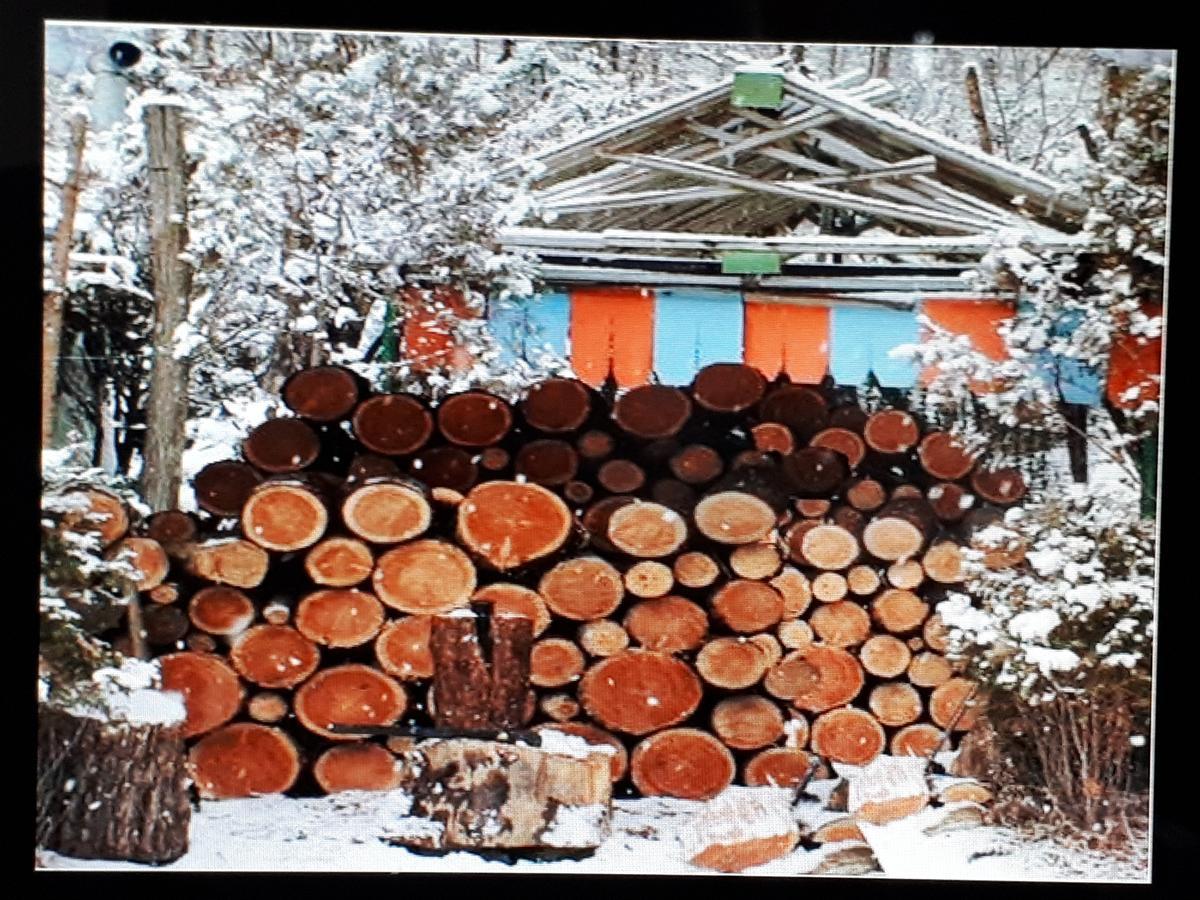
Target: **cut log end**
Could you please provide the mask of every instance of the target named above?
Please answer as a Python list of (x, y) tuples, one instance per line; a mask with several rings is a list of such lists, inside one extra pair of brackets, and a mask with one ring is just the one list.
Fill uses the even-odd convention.
[(886, 736), (878, 721), (869, 713), (852, 707), (829, 710), (816, 718), (812, 726), (810, 740), (813, 750), (821, 756), (833, 761), (862, 766), (868, 764), (882, 753), (886, 744)]
[(491, 568), (501, 571), (511, 570), (554, 553), (565, 543), (573, 528), (573, 519), (570, 511), (562, 500), (544, 487), (528, 483), (497, 481), (476, 485), (459, 507), (457, 532), (459, 540), (474, 555)]
[(192, 623), (197, 629), (213, 635), (229, 636), (239, 634), (247, 629), (253, 622), (256, 610), (252, 601), (240, 590), (225, 586), (215, 586), (199, 590), (191, 599), (188, 606), (188, 614)]
[(247, 681), (266, 688), (293, 688), (314, 673), (319, 665), (320, 652), (312, 641), (291, 626), (266, 624), (252, 627), (238, 636), (231, 646), (229, 659), (234, 668)]
[(588, 655), (594, 657), (609, 657), (621, 652), (629, 646), (630, 637), (627, 631), (619, 623), (606, 619), (583, 623), (578, 632), (578, 643)]
[[(641, 735), (677, 724), (692, 714), (700, 703), (702, 691), (699, 679), (687, 664), (666, 654), (645, 650), (628, 650), (594, 664), (584, 675), (579, 685), (578, 696), (589, 716), (607, 728), (635, 735)], [(751, 652), (761, 655), (761, 651), (754, 647)]]
[(783, 617), (786, 621), (800, 617), (810, 606), (812, 598), (811, 583), (807, 576), (795, 568), (787, 566), (769, 582), (774, 589), (780, 593), (784, 600)]
[(606, 617), (618, 607), (624, 595), (624, 584), (620, 572), (608, 562), (594, 555), (564, 561), (551, 569), (541, 578), (537, 590), (552, 612), (561, 617), (577, 621), (586, 621)]
[(803, 651), (797, 651), (804, 663), (815, 671), (815, 677), (810, 676), (807, 680), (811, 683), (790, 699), (797, 708), (809, 712), (818, 713), (853, 702), (862, 689), (865, 681), (863, 669), (857, 658), (844, 649), (815, 645)]
[(918, 555), (924, 543), (924, 536), (920, 529), (905, 519), (893, 517), (877, 517), (867, 524), (862, 535), (863, 544), (869, 553), (877, 559), (890, 562), (911, 558)]
[(858, 557), (860, 552), (858, 539), (850, 532), (838, 525), (818, 525), (804, 532), (800, 548), (804, 559), (810, 564), (822, 569), (837, 571), (849, 568)]
[(624, 582), (627, 591), (634, 596), (641, 598), (652, 598), (666, 596), (674, 585), (674, 574), (671, 567), (653, 560), (643, 560), (630, 567), (624, 574)]
[(568, 693), (557, 693), (542, 697), (539, 701), (539, 710), (548, 718), (557, 723), (565, 723), (578, 717), (581, 711), (580, 704)]
[(764, 452), (773, 452), (785, 455), (792, 453), (796, 448), (794, 437), (786, 425), (774, 422), (765, 422), (754, 426), (751, 430), (753, 443), (756, 450)]
[(584, 655), (577, 644), (562, 638), (546, 638), (535, 643), (531, 649), (530, 660), (530, 682), (538, 687), (547, 688), (559, 688), (578, 680), (584, 670), (585, 664)]
[(312, 464), (320, 454), (321, 446), (317, 433), (300, 418), (279, 417), (267, 421), (254, 428), (243, 442), (242, 451), (246, 460), (261, 471), (276, 474), (299, 472)]
[(532, 386), (520, 406), (525, 421), (539, 431), (555, 434), (569, 433), (581, 428), (591, 414), (591, 396), (589, 390), (583, 383), (573, 379), (551, 378), (539, 382)]
[(328, 587), (345, 588), (360, 584), (370, 576), (374, 563), (372, 551), (368, 545), (359, 540), (343, 537), (333, 537), (320, 541), (309, 550), (305, 558), (305, 571), (314, 583)]
[(450, 443), (468, 447), (484, 447), (499, 443), (513, 426), (513, 415), (510, 405), (501, 398), (483, 391), (470, 391), (446, 398), (437, 409), (437, 424), (440, 431)]
[(705, 409), (720, 413), (736, 413), (750, 408), (762, 398), (767, 385), (761, 373), (752, 366), (734, 363), (714, 363), (702, 368), (693, 379), (692, 394), (698, 405)]
[(203, 543), (194, 548), (188, 559), (188, 567), (192, 574), (209, 581), (245, 589), (257, 587), (266, 577), (269, 565), (269, 557), (266, 551), (251, 542), (240, 539), (225, 539)]
[(711, 557), (704, 553), (696, 551), (689, 551), (678, 556), (672, 566), (674, 577), (683, 586), (689, 588), (701, 588), (706, 587), (714, 583), (720, 573), (718, 565)]
[(905, 634), (921, 627), (929, 613), (929, 604), (910, 591), (896, 588), (884, 591), (872, 602), (872, 616), (877, 623), (888, 632), (894, 634)]
[(687, 538), (687, 524), (681, 515), (672, 509), (653, 502), (638, 501), (616, 510), (609, 519), (607, 536), (612, 545), (630, 555), (643, 558), (656, 558), (670, 555), (679, 549)]
[(468, 556), (455, 546), (442, 541), (428, 539), (402, 544), (379, 557), (371, 582), (379, 599), (389, 607), (405, 613), (428, 614), (443, 613), (467, 605), (476, 587), (476, 570)]
[(283, 695), (273, 692), (261, 692), (253, 696), (247, 701), (246, 708), (247, 715), (255, 721), (264, 724), (275, 724), (287, 718), (290, 708), (287, 700)]
[(401, 771), (394, 756), (382, 745), (370, 743), (356, 743), (331, 747), (321, 754), (313, 765), (313, 776), (321, 788), (328, 794), (351, 790), (358, 791), (388, 791), (400, 786)]
[(729, 559), (731, 570), (741, 578), (756, 580), (768, 579), (778, 574), (783, 562), (783, 557), (773, 539), (751, 544), (738, 545), (731, 553)]
[(643, 796), (665, 796), (693, 800), (708, 800), (717, 795), (732, 783), (736, 770), (734, 759), (729, 750), (710, 734), (695, 729), (681, 728), (662, 731), (643, 740), (634, 750), (630, 762), (632, 780)]
[(974, 468), (974, 456), (960, 440), (945, 432), (936, 431), (928, 434), (922, 439), (918, 451), (918, 456), (922, 466), (927, 473), (940, 480), (952, 482), (964, 477)]
[(299, 753), (289, 737), (277, 728), (255, 723), (240, 723), (227, 726), (206, 736), (191, 748), (188, 755), (190, 775), (203, 799), (230, 799), (282, 793), (291, 788), (300, 774), (301, 766)]
[(714, 732), (728, 747), (741, 750), (755, 750), (773, 744), (784, 735), (784, 719), (780, 708), (769, 699), (758, 695), (742, 695), (724, 699), (717, 703), (711, 714), (711, 724)]
[(200, 509), (222, 518), (238, 517), (254, 489), (261, 483), (263, 476), (249, 464), (235, 461), (222, 461), (209, 464), (199, 471), (193, 481), (194, 496)]
[(863, 438), (868, 446), (879, 453), (891, 455), (904, 453), (916, 446), (920, 438), (919, 426), (913, 416), (901, 410), (885, 409), (871, 415), (864, 426)]
[(735, 491), (724, 491), (707, 496), (698, 503), (694, 511), (694, 520), (697, 528), (705, 537), (722, 544), (746, 544), (761, 541), (774, 529), (777, 519), (775, 511), (763, 500), (751, 494)]
[(432, 510), (428, 501), (417, 486), (390, 480), (364, 484), (351, 492), (342, 503), (342, 517), (347, 527), (363, 540), (378, 544), (391, 544), (409, 540), (425, 532), (432, 521)]
[(389, 676), (368, 666), (357, 664), (347, 664), (320, 671), (302, 685), (294, 697), (294, 710), (298, 720), (309, 730), (330, 740), (353, 741), (356, 736), (331, 732), (330, 725), (355, 725), (384, 726), (393, 724), (405, 711), (407, 698), (403, 687)]
[(611, 781), (615, 783), (625, 777), (628, 767), (628, 753), (622, 741), (614, 735), (592, 724), (580, 722), (560, 722), (552, 724), (544, 724), (535, 727), (535, 731), (551, 731), (583, 738), (587, 743), (602, 747), (612, 748), (613, 752), (609, 756)]
[(640, 490), (645, 485), (646, 477), (644, 469), (635, 462), (625, 459), (609, 459), (600, 466), (596, 474), (596, 479), (604, 490), (614, 494), (629, 494)]
[(708, 617), (705, 611), (693, 602), (676, 595), (642, 601), (632, 606), (626, 615), (624, 622), (625, 630), (642, 648), (668, 653), (684, 652), (694, 650), (702, 644), (708, 632)]
[(613, 418), (624, 431), (636, 437), (650, 440), (671, 437), (681, 430), (692, 413), (692, 403), (686, 394), (676, 388), (663, 385), (643, 385), (632, 389), (618, 398), (613, 408)]
[(827, 646), (841, 648), (856, 646), (865, 642), (871, 634), (870, 617), (866, 610), (855, 602), (846, 600), (840, 600), (825, 604), (814, 611), (809, 620), (815, 634)]
[(669, 459), (669, 469), (677, 479), (689, 485), (702, 485), (717, 479), (724, 471), (724, 461), (718, 452), (712, 448), (701, 444), (693, 444), (683, 448)]
[(441, 446), (423, 449), (409, 462), (409, 471), (412, 477), (418, 480), (432, 490), (449, 490), (461, 494), (470, 490), (478, 480), (479, 468), (475, 457), (462, 448), (453, 446)]
[(706, 642), (697, 655), (695, 662), (696, 669), (705, 682), (715, 687), (733, 690), (743, 690), (751, 687), (763, 678), (770, 665), (770, 657), (761, 647), (743, 638), (721, 637)]
[(717, 591), (712, 600), (713, 615), (733, 631), (748, 634), (763, 631), (776, 625), (783, 617), (784, 602), (782, 596), (769, 585), (754, 581), (738, 579), (728, 582)]
[(242, 533), (253, 542), (269, 550), (287, 552), (307, 548), (316, 543), (324, 533), (328, 524), (328, 513), (322, 500), (308, 488), (301, 484), (267, 482), (254, 490), (244, 506), (242, 514)]
[(281, 393), (285, 404), (297, 415), (316, 422), (331, 422), (343, 419), (350, 415), (359, 401), (360, 393), (359, 378), (350, 370), (334, 366), (322, 366), (299, 370), (286, 380)]
[(294, 626), (306, 637), (318, 644), (335, 648), (355, 647), (366, 643), (376, 636), (383, 625), (385, 614), (383, 605), (371, 594), (357, 589), (327, 589), (311, 593), (301, 600), (295, 612)]
[(861, 463), (866, 454), (866, 447), (861, 437), (854, 432), (847, 429), (834, 427), (826, 429), (814, 435), (810, 442), (810, 446), (825, 448), (839, 453), (845, 457), (850, 468), (854, 469)]
[(878, 685), (872, 689), (868, 699), (868, 707), (881, 724), (890, 727), (897, 727), (914, 723), (921, 717), (923, 710), (921, 697), (914, 686), (905, 682), (889, 682)]
[(67, 512), (62, 519), (62, 526), (68, 530), (80, 533), (91, 533), (98, 536), (103, 546), (108, 546), (121, 538), (128, 532), (130, 525), (129, 515), (124, 503), (117, 496), (106, 491), (90, 488), (69, 491), (67, 495), (82, 497), (87, 510)]
[(206, 733), (230, 721), (237, 713), (242, 703), (243, 691), (236, 672), (219, 657), (215, 655), (186, 651), (167, 655), (159, 659), (162, 675), (163, 690), (177, 691), (183, 694), (187, 717), (180, 728), (181, 737), (187, 738)]
[(432, 678), (434, 674), (434, 662), (430, 646), (430, 638), (432, 617), (427, 615), (413, 615), (387, 622), (379, 632), (374, 645), (375, 656), (381, 668), (389, 674), (404, 681)]
[(807, 775), (812, 763), (812, 755), (800, 749), (788, 748), (770, 748), (758, 753), (747, 762), (743, 772), (743, 780), (746, 785), (752, 787), (775, 787), (794, 788), (799, 786)]
[(906, 643), (890, 635), (875, 635), (867, 640), (859, 650), (859, 659), (865, 671), (880, 678), (894, 678), (904, 674), (907, 670), (912, 658), (911, 652)]
[(514, 465), (515, 473), (534, 483), (549, 487), (556, 487), (564, 485), (574, 479), (578, 470), (579, 458), (575, 448), (565, 441), (554, 439), (546, 439), (528, 442), (517, 453)]
[(971, 484), (975, 493), (987, 500), (998, 505), (1005, 506), (1016, 503), (1023, 499), (1027, 491), (1027, 485), (1021, 473), (1016, 468), (1000, 468), (996, 469), (978, 469), (971, 475)]
[(126, 537), (109, 546), (105, 554), (106, 558), (120, 561), (129, 567), (134, 586), (138, 591), (148, 591), (160, 585), (166, 578), (170, 569), (170, 559), (166, 551), (158, 541), (148, 537)]

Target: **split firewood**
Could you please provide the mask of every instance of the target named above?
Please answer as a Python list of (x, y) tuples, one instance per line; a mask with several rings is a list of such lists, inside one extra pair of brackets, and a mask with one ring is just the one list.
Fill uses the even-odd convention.
[(792, 852), (800, 839), (800, 829), (790, 806), (790, 792), (783, 790), (768, 792), (731, 788), (712, 800), (680, 829), (679, 836), (685, 856), (692, 865), (727, 873), (738, 872), (779, 859)]

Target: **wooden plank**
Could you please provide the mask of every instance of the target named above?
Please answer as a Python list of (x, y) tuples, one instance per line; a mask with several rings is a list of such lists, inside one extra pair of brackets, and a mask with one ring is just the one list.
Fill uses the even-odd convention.
[(654, 332), (654, 370), (663, 384), (687, 385), (702, 366), (720, 362), (739, 362), (742, 358), (743, 330), (742, 298), (740, 292), (691, 289), (665, 289), (656, 291), (656, 318)]
[(580, 379), (596, 387), (600, 386), (611, 372), (621, 387), (630, 387), (646, 383), (653, 369), (654, 297), (652, 291), (634, 287), (590, 287), (571, 291), (570, 341), (572, 367)]
[[(706, 250), (712, 252), (729, 249), (776, 249), (787, 254), (842, 253), (896, 255), (927, 254), (948, 255), (981, 255), (993, 248), (995, 236), (987, 233), (947, 236), (874, 236), (798, 235), (775, 237), (761, 237), (697, 232), (685, 233), (661, 230), (611, 229), (600, 231), (585, 231), (517, 226), (499, 230), (499, 239), (504, 246), (539, 249), (596, 249)], [(1085, 250), (1094, 245), (1085, 237), (1066, 236), (1054, 240), (1040, 237), (1032, 243), (1042, 249), (1065, 252)]]
[(754, 293), (745, 295), (745, 363), (759, 369), (770, 380), (783, 371), (796, 383), (819, 384), (827, 373), (829, 355), (830, 297), (805, 298), (811, 305), (805, 306), (795, 305), (786, 298)]
[[(541, 269), (543, 278), (551, 284), (628, 285), (656, 285), (739, 288), (748, 283), (767, 289), (785, 289), (860, 292), (866, 297), (867, 292), (916, 292), (924, 295), (939, 292), (956, 297), (963, 295), (961, 279), (911, 276), (897, 277), (878, 276), (870, 277), (803, 276), (783, 275), (750, 278), (736, 275), (713, 275), (658, 272), (635, 269), (556, 265), (545, 265)], [(912, 305), (913, 299), (880, 301), (883, 305), (903, 307)], [(576, 335), (572, 329), (572, 343)]]
[(998, 159), (972, 147), (925, 128), (888, 110), (880, 109), (840, 91), (830, 91), (811, 80), (795, 73), (787, 73), (784, 84), (800, 97), (840, 114), (847, 119), (872, 127), (908, 145), (950, 160), (981, 177), (1018, 194), (1024, 193), (1036, 197), (1052, 207), (1056, 206), (1075, 213), (1083, 213), (1087, 207), (1078, 199), (1067, 195), (1064, 186), (1028, 168)]
[(533, 364), (538, 365), (544, 352), (566, 358), (569, 351), (570, 299), (568, 294), (561, 292), (545, 292), (534, 297), (526, 306), (528, 333), (526, 344), (526, 360)]
[(920, 338), (915, 310), (904, 311), (839, 307), (832, 311), (830, 369), (838, 384), (862, 385), (869, 372), (873, 372), (882, 387), (911, 388), (917, 381), (916, 361), (894, 358), (889, 355), (891, 350), (904, 344), (916, 344)]
[(810, 182), (770, 182), (744, 176), (735, 171), (688, 161), (682, 161), (645, 154), (635, 154), (619, 157), (630, 164), (681, 174), (701, 181), (727, 184), (748, 190), (794, 197), (831, 206), (868, 213), (881, 217), (930, 225), (948, 230), (969, 233), (977, 232), (978, 222), (964, 217), (946, 214), (925, 208), (891, 202), (815, 186)]

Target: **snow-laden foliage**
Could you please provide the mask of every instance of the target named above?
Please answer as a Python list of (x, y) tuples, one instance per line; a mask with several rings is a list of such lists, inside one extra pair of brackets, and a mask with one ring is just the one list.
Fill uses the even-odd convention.
[[(936, 608), (950, 632), (953, 651), (969, 660), (974, 675), (993, 688), (1034, 704), (1062, 694), (1084, 694), (1103, 684), (1119, 683), (1141, 697), (1148, 696), (1152, 659), (1154, 595), (1154, 526), (1138, 518), (1136, 511), (1084, 486), (1070, 485), (1062, 495), (1046, 497), (1009, 511), (1003, 523), (992, 526), (977, 536), (964, 593), (954, 592)], [(984, 562), (989, 548), (1024, 556), (1017, 566), (991, 568)]]

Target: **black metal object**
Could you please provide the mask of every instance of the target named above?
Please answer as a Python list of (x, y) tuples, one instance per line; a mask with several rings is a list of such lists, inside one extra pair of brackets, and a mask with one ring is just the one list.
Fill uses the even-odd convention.
[(368, 736), (411, 737), (422, 739), (441, 739), (464, 738), (495, 741), (515, 744), (519, 742), (532, 747), (540, 747), (542, 743), (541, 735), (535, 731), (527, 730), (457, 729), (407, 725), (380, 726), (333, 724), (327, 729), (336, 734)]

